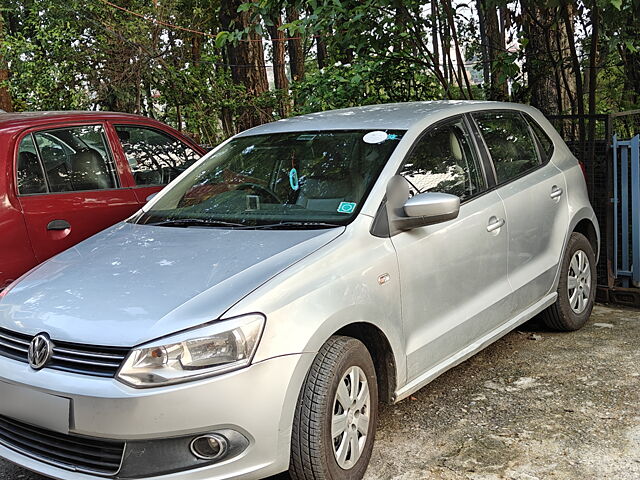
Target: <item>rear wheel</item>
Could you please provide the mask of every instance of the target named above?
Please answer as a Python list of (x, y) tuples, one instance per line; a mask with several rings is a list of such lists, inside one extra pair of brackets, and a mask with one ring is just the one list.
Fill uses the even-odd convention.
[(591, 245), (587, 238), (579, 233), (575, 232), (571, 234), (562, 265), (558, 289), (558, 297), (555, 303), (541, 314), (548, 327), (562, 331), (572, 331), (580, 329), (587, 321), (593, 308), (596, 290), (595, 254)]
[(366, 347), (358, 339), (333, 335), (321, 349), (315, 359), (305, 381), (296, 410), (293, 429), (290, 474), (293, 480), (358, 480), (363, 477), (369, 462), (373, 446), (377, 419), (378, 397), (375, 370), (371, 357)]

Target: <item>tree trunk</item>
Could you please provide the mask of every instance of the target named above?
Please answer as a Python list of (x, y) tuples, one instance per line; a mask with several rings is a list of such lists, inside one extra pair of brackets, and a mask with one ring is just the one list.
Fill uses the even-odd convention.
[[(297, 34), (288, 41), (288, 45), (291, 73), (292, 79), (294, 82), (303, 80), (305, 74), (304, 53), (302, 41)], [(299, 13), (295, 7), (296, 6), (288, 6), (286, 10), (287, 22), (291, 23), (299, 20)]]
[(562, 20), (559, 20), (555, 38), (555, 42), (559, 78), (558, 85), (560, 92), (561, 109), (562, 113), (569, 113), (576, 109), (576, 102), (577, 84), (576, 77), (569, 74), (573, 70), (572, 61), (567, 59), (571, 52), (570, 42), (574, 40), (573, 24), (575, 11), (572, 3), (566, 3), (560, 6)]
[(434, 67), (435, 71), (440, 69), (440, 54), (439, 50), (438, 27), (438, 4), (436, 0), (431, 0), (431, 23), (432, 36)]
[[(619, 47), (620, 55), (622, 60), (624, 72), (624, 89), (622, 101), (628, 107), (636, 108), (640, 102), (640, 50), (631, 51), (626, 44), (622, 43)], [(625, 38), (636, 38), (640, 37), (640, 3), (634, 2), (632, 9), (632, 14), (627, 18)]]
[[(221, 27), (227, 31), (250, 29), (248, 37), (234, 44), (227, 43), (227, 53), (231, 69), (231, 74), (233, 82), (244, 86), (250, 102), (269, 90), (264, 57), (264, 51), (261, 37), (253, 29), (249, 12), (238, 12), (238, 8), (243, 4), (244, 0), (229, 0), (221, 2), (220, 17)], [(240, 109), (237, 126), (240, 131), (273, 120), (269, 114), (252, 106), (246, 106)]]
[[(448, 29), (446, 19), (438, 17), (438, 21), (440, 42), (440, 48), (442, 52), (442, 65), (444, 84), (446, 84), (448, 90), (453, 82), (453, 78), (450, 74), (449, 64), (450, 64), (449, 56), (451, 47), (450, 40), (446, 33)], [(448, 91), (445, 98), (450, 98)]]
[[(10, 73), (2, 57), (0, 55), (0, 109), (9, 112), (13, 111), (13, 102), (8, 87), (8, 81), (10, 77)], [(2, 43), (4, 38), (4, 24), (2, 14), (0, 11), (0, 43)]]
[(318, 68), (322, 69), (327, 66), (328, 60), (328, 55), (327, 46), (325, 40), (321, 36), (317, 36), (316, 39), (317, 58)]
[(575, 43), (573, 23), (566, 2), (563, 6), (562, 14), (567, 34), (567, 38), (572, 66), (573, 74), (573, 78), (575, 82), (575, 89), (576, 107), (579, 118), (578, 125), (578, 136), (580, 144), (583, 145), (585, 138), (584, 107), (584, 97), (582, 75), (580, 64)]
[(533, 1), (523, 2), (523, 29), (528, 42), (525, 48), (525, 55), (526, 59), (525, 68), (527, 75), (529, 89), (531, 93), (531, 104), (537, 107), (546, 115), (555, 115), (559, 113), (559, 109), (557, 101), (557, 87), (555, 73), (555, 61), (550, 50), (549, 43), (550, 28), (554, 21), (554, 13), (550, 8), (539, 7), (537, 2)]
[[(476, 7), (478, 14), (481, 48), (483, 71), (483, 86), (485, 93), (485, 97), (489, 100), (490, 91), (489, 93), (490, 85), (490, 71), (489, 48), (486, 30), (486, 22), (482, 0), (476, 0)], [(434, 39), (434, 45), (438, 44)], [(436, 3), (433, 1), (432, 5)]]
[(500, 58), (505, 50), (505, 39), (504, 34), (500, 28), (500, 24), (497, 7), (493, 6), (488, 6), (484, 5), (484, 20), (486, 32), (486, 42), (488, 54), (488, 61), (490, 69), (490, 74), (487, 99), (497, 101), (508, 101), (508, 87), (504, 77), (504, 73), (500, 63)]
[[(599, 36), (599, 20), (597, 1), (593, 0), (591, 7), (591, 14), (592, 26), (591, 43), (589, 55), (589, 115), (592, 116), (596, 114), (597, 63)], [(589, 123), (588, 142), (589, 140), (589, 157), (593, 163), (595, 160), (595, 135), (596, 123), (595, 119), (591, 116)]]
[(288, 93), (289, 89), (289, 83), (286, 72), (284, 32), (278, 29), (282, 25), (280, 13), (272, 14), (272, 25), (268, 26), (268, 31), (272, 42), (273, 64), (274, 82), (276, 90), (279, 90), (282, 96), (279, 103), (279, 112), (281, 117), (285, 117), (289, 115), (291, 110), (290, 106)]
[(461, 90), (463, 90), (462, 83), (462, 77), (464, 78), (464, 82), (467, 89), (467, 93), (468, 99), (473, 99), (473, 94), (464, 63), (464, 60), (461, 54), (453, 12), (453, 8), (450, 0), (446, 0), (443, 2), (446, 14), (447, 15), (453, 41), (458, 69), (458, 76), (460, 80), (460, 84)]

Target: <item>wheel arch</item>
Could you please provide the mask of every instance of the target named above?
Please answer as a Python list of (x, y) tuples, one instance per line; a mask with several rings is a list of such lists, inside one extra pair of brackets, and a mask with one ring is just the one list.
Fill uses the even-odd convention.
[(390, 404), (394, 402), (394, 394), (397, 384), (397, 367), (395, 357), (390, 342), (382, 330), (373, 324), (366, 322), (357, 322), (344, 326), (332, 335), (341, 335), (355, 338), (361, 341), (368, 350), (372, 358), (376, 372), (378, 388), (379, 399), (384, 402)]
[(594, 248), (597, 264), (600, 253), (600, 236), (599, 225), (593, 209), (590, 206), (584, 207), (574, 214), (570, 221), (559, 261), (555, 279), (552, 287), (549, 292), (557, 290), (559, 282), (562, 265), (562, 260), (565, 255), (571, 234), (575, 232), (583, 234)]
[(591, 219), (584, 218), (578, 222), (573, 229), (572, 232), (580, 233), (586, 237), (590, 243), (593, 249), (596, 256), (596, 262), (598, 261), (600, 252), (599, 240), (599, 236), (595, 226)]

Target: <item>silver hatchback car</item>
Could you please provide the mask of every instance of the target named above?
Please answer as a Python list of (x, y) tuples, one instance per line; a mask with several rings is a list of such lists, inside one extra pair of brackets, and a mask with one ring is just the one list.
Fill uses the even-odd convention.
[(260, 126), (233, 137), (188, 169), (133, 217), (81, 243), (37, 267), (0, 294), (0, 456), (44, 475), (67, 480), (157, 478), (176, 480), (257, 479), (289, 469), (292, 479), (361, 479), (373, 448), (379, 402), (398, 402), (540, 312), (551, 328), (569, 331), (583, 327), (593, 308), (599, 228), (589, 200), (581, 167), (547, 120), (534, 108), (514, 104), (482, 102), (425, 102), (372, 106), (312, 114)]

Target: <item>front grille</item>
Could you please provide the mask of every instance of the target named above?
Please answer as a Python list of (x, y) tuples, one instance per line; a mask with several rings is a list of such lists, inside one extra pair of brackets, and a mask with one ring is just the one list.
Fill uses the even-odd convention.
[[(90, 346), (52, 340), (53, 346), (53, 354), (46, 368), (102, 377), (114, 377), (121, 364), (128, 353), (130, 349), (115, 347)], [(0, 327), (0, 355), (24, 362), (28, 362), (28, 349), (33, 336), (13, 332)]]
[(125, 442), (106, 441), (101, 439), (57, 433), (0, 416), (0, 444), (32, 458), (67, 469), (80, 472), (108, 476), (114, 475), (119, 471), (125, 447)]

